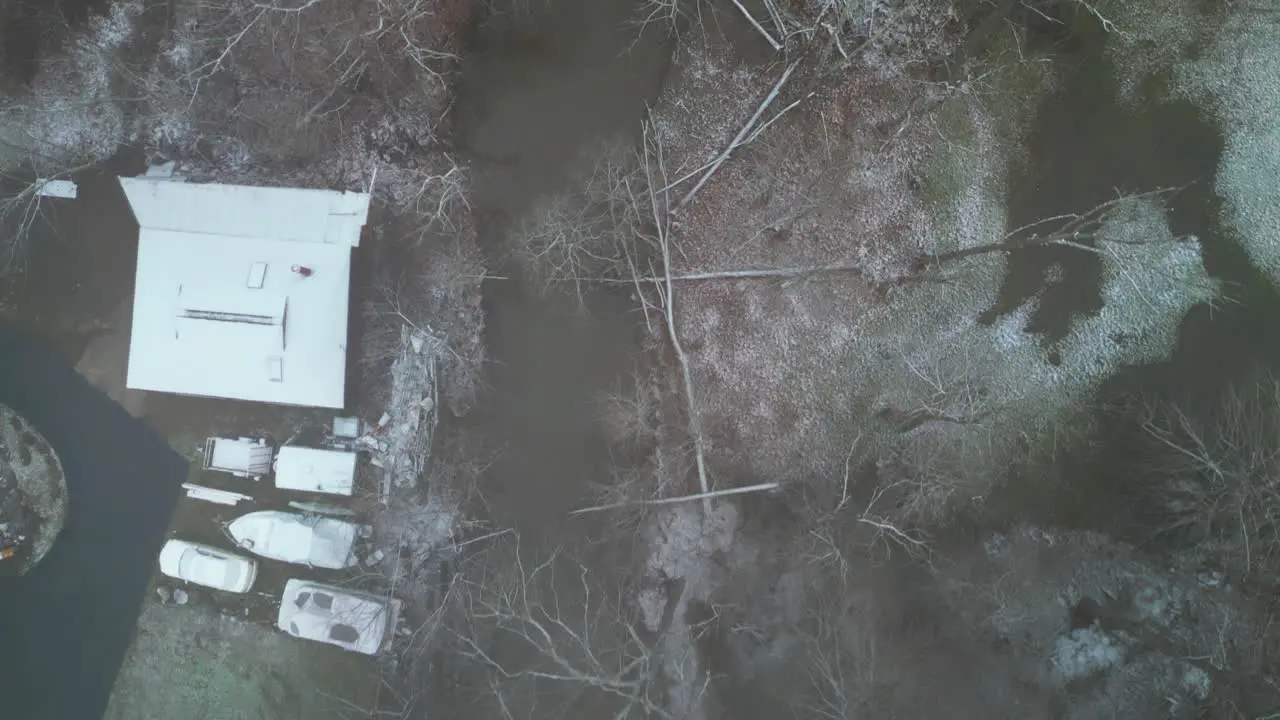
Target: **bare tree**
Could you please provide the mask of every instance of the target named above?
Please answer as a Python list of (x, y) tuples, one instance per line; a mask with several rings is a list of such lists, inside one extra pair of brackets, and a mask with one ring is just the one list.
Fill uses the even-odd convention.
[[(436, 349), (441, 378), (440, 394), (454, 414), (463, 414), (469, 409), (481, 382), (484, 351), (480, 336), (483, 326), (483, 313), (480, 307), (480, 285), (487, 276), (478, 249), (469, 235), (463, 232), (456, 237), (438, 238), (430, 244), (420, 244), (412, 238), (397, 245), (402, 252), (384, 260), (376, 272), (373, 291), (362, 307), (363, 327), (360, 362), (365, 380), (371, 383), (384, 376), (409, 341), (419, 345), (415, 350)], [(396, 232), (397, 225), (392, 224), (386, 232)], [(376, 401), (387, 402), (390, 398), (378, 397)]]
[(51, 209), (59, 200), (46, 197), (46, 185), (52, 180), (68, 179), (91, 166), (92, 162), (41, 175), (41, 168), (50, 165), (48, 158), (31, 153), (27, 164), (21, 172), (0, 172), (0, 185), (15, 188), (11, 194), (6, 192), (8, 188), (0, 187), (0, 215), (0, 276), (22, 270), (30, 255), (33, 235), (38, 228), (52, 220)]
[(1226, 543), (1222, 558), (1240, 579), (1271, 582), (1280, 577), (1280, 459), (1275, 447), (1280, 435), (1280, 380), (1267, 373), (1256, 380), (1230, 387), (1215, 408), (1198, 413), (1178, 402), (1154, 401), (1145, 405), (1142, 429), (1151, 442), (1149, 450), (1156, 461), (1146, 469), (1158, 499), (1158, 530), (1159, 534), (1196, 545)]
[(405, 177), (401, 184), (405, 189), (392, 199), (400, 211), (410, 213), (421, 220), (417, 240), (421, 243), (434, 231), (459, 232), (457, 217), (464, 212), (468, 215), (471, 209), (468, 197), (470, 190), (470, 169), (459, 163), (450, 154), (442, 153), (436, 157), (438, 168), (422, 167), (403, 169), (398, 172)]
[(619, 277), (626, 267), (626, 249), (638, 234), (643, 217), (638, 199), (644, 193), (644, 179), (634, 153), (627, 144), (610, 142), (593, 149), (593, 164), (567, 191), (547, 197), (537, 204), (531, 214), (517, 229), (513, 237), (515, 254), (545, 287), (570, 286), (581, 304), (587, 286), (603, 277)]
[(457, 231), (459, 214), (465, 216), (468, 170), (443, 148), (436, 135), (449, 106), (449, 89), (445, 81), (454, 66), (466, 17), (460, 15), (465, 4), (446, 0), (374, 0), (356, 5), (328, 0), (230, 0), (181, 4), (175, 12), (173, 31), (150, 69), (134, 78), (144, 108), (139, 117), (145, 140), (218, 176), (250, 174), (270, 165), (275, 181), (292, 174), (291, 182), (368, 188), (402, 214), (415, 216), (421, 230)]
[[(934, 270), (956, 261), (975, 256), (996, 253), (1009, 253), (1029, 248), (1059, 246), (1102, 255), (1109, 253), (1107, 243), (1141, 244), (1151, 239), (1120, 239), (1102, 232), (1110, 223), (1124, 222), (1124, 214), (1130, 212), (1133, 205), (1139, 202), (1155, 202), (1163, 210), (1169, 200), (1183, 188), (1161, 188), (1149, 192), (1120, 196), (1102, 203), (1083, 213), (1072, 213), (1048, 217), (1010, 231), (997, 241), (918, 258), (916, 268), (928, 278), (927, 271)], [(1172, 236), (1171, 241), (1181, 242), (1184, 238)]]
[(596, 575), (558, 548), (533, 561), (514, 534), (478, 561), (460, 580), (460, 621), (453, 627), (458, 653), (487, 673), (492, 701), (500, 718), (528, 717), (545, 702), (560, 701), (564, 707), (589, 708), (593, 717), (632, 718), (667, 717), (657, 677), (660, 666), (654, 647), (639, 634), (626, 603), (601, 588)]
[[(675, 314), (675, 297), (671, 280), (673, 261), (672, 215), (674, 210), (669, 193), (673, 185), (668, 182), (663, 146), (660, 135), (648, 120), (644, 125), (643, 146), (643, 161), (650, 219), (651, 243), (658, 252), (661, 263), (661, 275), (666, 280), (653, 283), (667, 335), (675, 355), (680, 375), (689, 435), (693, 445), (695, 466), (701, 496), (709, 497), (712, 489), (706, 465), (706, 440), (702, 430), (699, 402), (696, 394), (690, 363), (684, 350)], [(636, 287), (640, 289), (640, 277), (634, 262), (630, 262)], [(711, 513), (710, 499), (703, 499), (703, 508), (706, 515)], [(648, 319), (648, 302), (643, 300)]]
[(885, 711), (875, 705), (877, 687), (885, 682), (883, 664), (877, 656), (877, 640), (871, 624), (862, 612), (851, 611), (843, 601), (844, 593), (817, 590), (811, 600), (809, 612), (801, 626), (807, 683), (790, 696), (795, 709), (816, 720), (851, 720), (855, 718), (875, 716), (877, 711)]
[(819, 566), (833, 579), (848, 580), (855, 567), (867, 562), (878, 564), (900, 557), (915, 559), (928, 557), (932, 551), (929, 535), (921, 527), (929, 514), (914, 504), (919, 503), (945, 503), (930, 495), (929, 485), (939, 482), (932, 478), (921, 480), (914, 476), (893, 473), (882, 467), (862, 478), (854, 477), (859, 465), (866, 464), (871, 449), (859, 434), (851, 443), (845, 458), (843, 479), (838, 483), (822, 483), (808, 489), (802, 516), (808, 519), (804, 534), (800, 538), (798, 554), (808, 563)]
[(24, 266), (29, 255), (32, 232), (44, 215), (42, 199), (38, 183), (31, 183), (14, 195), (0, 199), (0, 238), (0, 276), (21, 270)]
[(599, 417), (612, 444), (622, 448), (648, 448), (657, 440), (659, 427), (660, 389), (638, 369), (628, 379), (619, 382), (615, 390), (600, 395), (598, 402)]

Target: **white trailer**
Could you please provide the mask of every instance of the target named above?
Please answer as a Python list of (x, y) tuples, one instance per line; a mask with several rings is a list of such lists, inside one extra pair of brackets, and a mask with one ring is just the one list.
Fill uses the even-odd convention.
[(348, 496), (353, 495), (356, 477), (357, 453), (338, 450), (286, 446), (279, 449), (275, 462), (275, 486), (280, 489)]
[(272, 464), (272, 449), (264, 440), (248, 438), (222, 438), (212, 437), (207, 439), (204, 450), (203, 469), (208, 471), (225, 472), (238, 477), (248, 477), (256, 480), (270, 472)]

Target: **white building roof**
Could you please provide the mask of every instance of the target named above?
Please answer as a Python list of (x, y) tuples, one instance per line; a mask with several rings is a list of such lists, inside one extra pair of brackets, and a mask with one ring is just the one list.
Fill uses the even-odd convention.
[(121, 184), (140, 226), (151, 229), (341, 245), (349, 247), (358, 247), (361, 230), (367, 220), (369, 198), (367, 194), (308, 189), (277, 188), (174, 182), (168, 178), (120, 178)]
[[(120, 178), (140, 227), (138, 261), (127, 384), (132, 389), (340, 409), (344, 404), (351, 251), (367, 218), (368, 195), (327, 191), (178, 183), (165, 179)], [(309, 277), (292, 270), (297, 265), (311, 270)]]

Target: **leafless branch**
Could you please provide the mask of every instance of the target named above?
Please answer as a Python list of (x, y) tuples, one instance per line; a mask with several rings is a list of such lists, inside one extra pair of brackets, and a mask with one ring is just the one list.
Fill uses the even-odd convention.
[(805, 716), (823, 720), (845, 720), (876, 715), (875, 690), (880, 681), (880, 662), (872, 623), (859, 612), (848, 612), (842, 581), (835, 581), (831, 587), (818, 590), (809, 604), (801, 635), (805, 643), (807, 684), (797, 688), (793, 698), (797, 710)]
[[(688, 360), (681, 343), (674, 312), (674, 294), (670, 277), (672, 265), (671, 244), (669, 233), (670, 214), (665, 193), (660, 193), (656, 188), (665, 187), (665, 164), (661, 140), (647, 121), (644, 126), (644, 168), (646, 176), (650, 209), (666, 282), (656, 286), (668, 333), (681, 373), (689, 431), (694, 444), (695, 462), (701, 493), (705, 495), (711, 491), (705, 464), (705, 441), (702, 433), (698, 405)], [(703, 499), (703, 513), (710, 514), (711, 504), (709, 499)]]
[(1229, 388), (1215, 408), (1194, 412), (1172, 401), (1150, 402), (1143, 407), (1142, 429), (1151, 442), (1150, 452), (1156, 460), (1143, 474), (1153, 482), (1157, 530), (1161, 535), (1199, 544), (1211, 541), (1222, 543), (1232, 552), (1221, 560), (1234, 566), (1242, 579), (1273, 582), (1280, 572), (1280, 460), (1274, 441), (1280, 429), (1280, 381), (1268, 375)]
[(1114, 22), (1107, 18), (1100, 12), (1087, 0), (1074, 0), (1074, 2), (1088, 13), (1098, 20), (1105, 32), (1114, 33), (1127, 40), (1129, 39), (1129, 34), (1125, 31), (1117, 27)]
[(734, 269), (652, 276), (638, 276), (627, 280), (607, 278), (600, 278), (596, 281), (611, 284), (631, 284), (636, 282), (664, 284), (668, 282), (688, 282), (730, 280), (794, 279), (829, 274), (851, 273), (860, 274), (865, 270), (862, 266), (851, 264), (835, 264), (831, 265), (775, 268), (767, 269)]
[[(659, 667), (652, 648), (642, 640), (630, 623), (608, 604), (592, 582), (586, 568), (570, 560), (558, 549), (532, 567), (527, 565), (516, 537), (501, 558), (489, 562), (500, 566), (464, 581), (466, 627), (455, 631), (461, 655), (490, 670), (492, 687), (500, 707), (511, 708), (504, 695), (512, 683), (531, 682), (543, 692), (557, 686), (598, 693), (613, 698), (617, 708), (614, 718), (668, 717), (655, 682)], [(532, 651), (530, 656), (496, 652), (499, 643)]]
[(749, 23), (770, 45), (776, 51), (780, 51), (784, 48), (780, 42), (775, 39), (743, 5), (740, 0), (731, 0), (732, 3)]
[(701, 500), (706, 500), (729, 496), (759, 492), (765, 492), (777, 490), (781, 485), (776, 482), (772, 482), (689, 495), (678, 497), (607, 504), (578, 509), (571, 512), (571, 516), (621, 508), (636, 505), (659, 506)]
[(449, 166), (444, 171), (422, 168), (411, 172), (416, 190), (400, 200), (400, 208), (412, 211), (425, 221), (418, 237), (423, 238), (425, 231), (441, 228), (451, 231), (457, 231), (459, 227), (455, 223), (456, 211), (460, 208), (470, 211), (469, 195), (470, 187), (470, 175), (466, 166), (457, 162), (447, 154), (442, 154), (443, 162)]
[(1090, 244), (1097, 242), (1101, 228), (1127, 205), (1137, 200), (1154, 199), (1164, 201), (1184, 188), (1178, 187), (1159, 189), (1142, 193), (1120, 196), (1100, 204), (1082, 214), (1065, 214), (1042, 219), (1010, 231), (996, 242), (921, 258), (916, 262), (921, 271), (929, 270), (959, 259), (991, 253), (1007, 253), (1031, 247), (1062, 246), (1099, 254), (1107, 252), (1105, 245)]
[(514, 235), (516, 253), (546, 286), (570, 285), (581, 306), (585, 304), (585, 286), (601, 276), (621, 276), (625, 267), (634, 266), (636, 257), (632, 247), (638, 235), (642, 211), (638, 198), (645, 192), (634, 150), (612, 141), (599, 148), (590, 170), (568, 191), (543, 199)]
[(734, 150), (748, 142), (747, 137), (755, 138), (759, 135), (752, 132), (760, 118), (775, 100), (801, 61), (797, 59), (789, 65), (753, 114), (727, 147), (709, 163), (699, 180), (671, 210), (677, 212), (691, 202), (703, 186), (727, 159)]
[(92, 167), (94, 163), (86, 163), (60, 171), (44, 174), (40, 172), (40, 167), (45, 164), (41, 159), (33, 155), (31, 159), (31, 177), (17, 177), (0, 172), (0, 181), (22, 183), (22, 188), (14, 194), (0, 199), (0, 231), (4, 236), (0, 241), (0, 276), (18, 270), (24, 266), (30, 251), (31, 236), (39, 220), (48, 218), (44, 186), (49, 180), (67, 179), (82, 171)]

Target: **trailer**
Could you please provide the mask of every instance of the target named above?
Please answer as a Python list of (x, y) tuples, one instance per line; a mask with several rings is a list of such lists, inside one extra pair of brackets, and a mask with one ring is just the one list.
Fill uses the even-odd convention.
[(203, 469), (207, 471), (224, 472), (239, 477), (258, 479), (270, 472), (272, 465), (272, 449), (265, 440), (249, 438), (225, 438), (211, 437), (206, 440), (203, 461)]
[(357, 453), (340, 450), (310, 448), (294, 446), (281, 447), (275, 459), (275, 486), (279, 489), (347, 496), (354, 495)]

